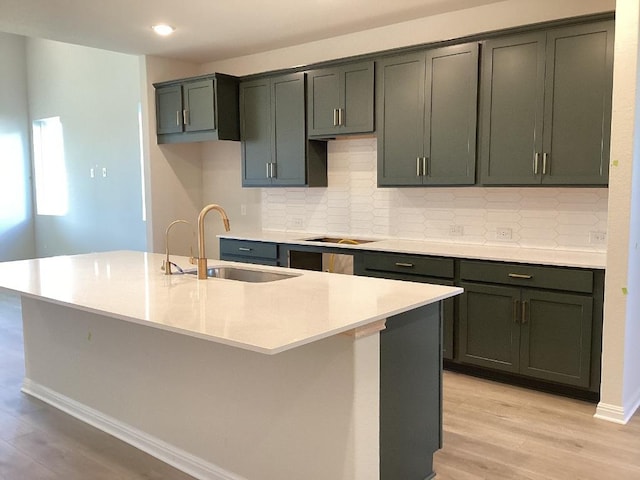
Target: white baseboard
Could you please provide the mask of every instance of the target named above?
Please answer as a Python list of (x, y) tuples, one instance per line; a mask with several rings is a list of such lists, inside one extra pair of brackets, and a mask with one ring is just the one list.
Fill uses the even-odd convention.
[(615, 405), (607, 404), (601, 402), (597, 405), (596, 412), (594, 418), (620, 424), (626, 424), (624, 412), (623, 408)]
[(620, 424), (627, 424), (636, 411), (640, 408), (640, 390), (631, 405), (627, 408), (601, 402), (598, 405), (594, 417), (598, 419), (604, 420)]
[(166, 463), (200, 480), (247, 480), (161, 440), (63, 395), (25, 377), (22, 387), (23, 392), (37, 398), (58, 409), (141, 450)]

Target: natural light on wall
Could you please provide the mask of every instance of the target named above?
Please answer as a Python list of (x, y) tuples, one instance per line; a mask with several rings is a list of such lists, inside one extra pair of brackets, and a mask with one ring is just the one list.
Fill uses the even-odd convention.
[(68, 211), (68, 197), (67, 174), (65, 162), (63, 131), (62, 124), (59, 116), (33, 121), (34, 170), (35, 182), (36, 214), (41, 215), (55, 215), (59, 216), (66, 215)]
[(27, 217), (26, 202), (26, 197), (25, 174), (23, 166), (23, 146), (20, 134), (0, 134), (0, 172), (2, 172), (3, 185), (0, 189), (0, 230), (14, 226), (24, 221)]

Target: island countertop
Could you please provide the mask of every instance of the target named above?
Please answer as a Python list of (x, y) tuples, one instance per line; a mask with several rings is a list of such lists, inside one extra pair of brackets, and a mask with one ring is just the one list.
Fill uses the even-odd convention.
[[(261, 353), (275, 354), (340, 333), (347, 332), (384, 319), (461, 293), (462, 288), (290, 269), (285, 270), (297, 276), (263, 284), (212, 278), (200, 281), (193, 275), (164, 275), (160, 268), (164, 255), (131, 251), (117, 251), (16, 261), (0, 263), (0, 287), (30, 297), (151, 327), (167, 330)], [(239, 268), (283, 272), (280, 268), (245, 264), (209, 259), (209, 266), (234, 266)], [(184, 268), (189, 266), (187, 257), (172, 256), (172, 260)]]

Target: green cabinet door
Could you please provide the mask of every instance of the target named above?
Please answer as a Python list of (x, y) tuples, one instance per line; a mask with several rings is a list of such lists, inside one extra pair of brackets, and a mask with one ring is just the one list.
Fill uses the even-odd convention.
[(378, 186), (397, 186), (422, 185), (421, 169), (421, 160), (423, 149), (425, 88), (425, 53), (420, 53), (384, 59), (377, 62), (376, 77), (376, 104), (378, 137), (377, 144)]
[(170, 86), (162, 87), (156, 89), (156, 112), (157, 134), (179, 133), (182, 132), (182, 90), (180, 85), (174, 85)]
[(545, 33), (535, 33), (487, 41), (484, 45), (481, 75), (480, 157), (482, 172), (481, 177), (482, 183), (488, 185), (525, 184), (539, 184), (541, 177), (540, 165), (535, 165), (542, 150)]
[(355, 64), (350, 64), (337, 67), (312, 71), (308, 73), (308, 107), (309, 137), (321, 138), (332, 137), (339, 135), (372, 132), (374, 128), (373, 122), (374, 80), (374, 62), (363, 62)]
[(481, 165), (481, 183), (487, 185), (607, 185), (608, 179), (613, 59), (613, 22), (599, 22), (485, 41), (481, 71), (480, 159)]
[(459, 360), (464, 363), (471, 364), (498, 370), (515, 373), (519, 371), (520, 353), (520, 289), (511, 287), (466, 283), (459, 284), (465, 291), (460, 297), (459, 338)]
[(240, 83), (240, 103), (242, 166), (242, 186), (258, 186), (270, 183), (269, 174), (269, 165), (272, 161), (271, 98), (271, 83), (268, 78)]
[(471, 185), (475, 183), (478, 68), (478, 44), (466, 44), (428, 51), (426, 58), (426, 77), (424, 150), (425, 164), (423, 172), (424, 185)]
[(374, 131), (374, 62), (365, 62), (342, 67), (341, 84), (341, 110), (338, 117), (341, 134), (368, 133)]
[(206, 79), (192, 82), (188, 82), (183, 85), (184, 130), (186, 132), (193, 132), (216, 129), (214, 95), (214, 79)]
[(304, 73), (297, 73), (272, 79), (271, 86), (271, 120), (274, 138), (272, 146), (272, 157), (274, 164), (271, 174), (273, 185), (306, 185), (306, 154), (305, 89), (305, 78)]
[(528, 376), (580, 387), (590, 386), (591, 366), (592, 321), (593, 298), (581, 295), (531, 290), (522, 290), (522, 326), (520, 360), (520, 372)]
[(309, 136), (313, 136), (334, 135), (338, 125), (337, 110), (340, 104), (340, 71), (336, 68), (317, 70), (309, 73), (308, 110), (309, 132)]
[(545, 127), (543, 139), (543, 150), (542, 183), (557, 185), (606, 185), (608, 181), (609, 151), (610, 145), (613, 51), (613, 22), (602, 22), (594, 24), (576, 26), (550, 31), (547, 36), (545, 106)]
[(378, 186), (449, 185), (466, 185), (475, 183), (478, 52), (478, 44), (472, 43), (431, 50), (426, 52), (383, 59), (377, 63), (378, 180)]

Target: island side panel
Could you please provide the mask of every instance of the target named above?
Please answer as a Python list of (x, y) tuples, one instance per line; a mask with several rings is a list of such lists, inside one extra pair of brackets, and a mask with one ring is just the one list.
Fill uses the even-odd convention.
[(434, 478), (433, 455), (441, 446), (442, 424), (442, 364), (441, 331), (441, 301), (387, 319), (386, 328), (380, 335), (381, 363), (380, 390), (381, 394), (380, 411), (380, 476), (381, 480), (422, 480)]
[[(56, 398), (70, 399), (109, 420), (141, 432), (150, 440), (168, 444), (172, 451), (162, 459), (181, 467), (195, 457), (200, 478), (277, 480), (299, 478), (307, 480), (369, 480), (379, 478), (379, 334), (357, 339), (344, 335), (338, 335), (273, 356), (265, 355), (28, 298), (23, 298), (23, 313), (26, 367), (25, 389), (45, 392), (44, 400), (56, 405)], [(180, 460), (172, 463), (171, 454)]]

